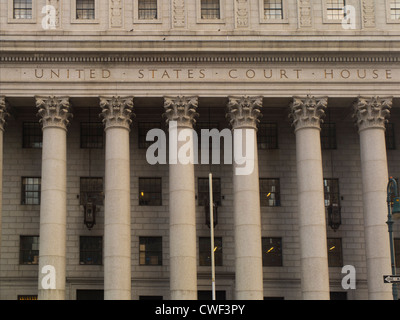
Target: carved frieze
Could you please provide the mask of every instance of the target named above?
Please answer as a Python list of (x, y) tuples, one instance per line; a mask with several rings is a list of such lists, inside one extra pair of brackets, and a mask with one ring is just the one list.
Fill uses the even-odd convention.
[(196, 118), (198, 117), (197, 109), (198, 105), (198, 96), (192, 96), (188, 97), (184, 96), (179, 96), (175, 97), (164, 97), (164, 104), (165, 112), (163, 116), (166, 118), (167, 125), (171, 121), (176, 121), (178, 127), (184, 127), (193, 128), (193, 126), (196, 122)]
[(42, 125), (44, 129), (48, 127), (58, 127), (66, 130), (69, 124), (69, 120), (72, 116), (70, 103), (69, 101), (69, 97), (65, 96), (36, 96), (36, 106), (38, 109), (37, 115), (41, 117), (39, 121)]
[(259, 122), (259, 118), (262, 117), (261, 111), (263, 98), (260, 96), (248, 97), (250, 96), (230, 96), (227, 107), (227, 112), (226, 116), (229, 122), (233, 129), (240, 128), (252, 128), (256, 129)]
[(118, 96), (107, 97), (101, 96), (100, 99), (100, 106), (102, 111), (100, 115), (103, 119), (103, 124), (105, 125), (105, 129), (112, 127), (118, 127), (125, 128), (129, 130), (132, 122), (131, 118), (134, 116), (133, 109), (133, 96), (122, 97)]
[(354, 110), (353, 118), (354, 116), (359, 131), (370, 128), (380, 128), (384, 129), (390, 115), (390, 110), (392, 106), (393, 101), (393, 97), (379, 97), (375, 96), (373, 97), (358, 97), (357, 101), (353, 104)]
[(323, 121), (323, 117), (325, 116), (325, 110), (327, 107), (328, 97), (321, 97), (307, 96), (305, 97), (293, 97), (293, 101), (290, 105), (290, 109), (289, 116), (292, 120), (292, 123), (296, 131), (303, 128), (316, 128), (320, 129), (320, 125)]

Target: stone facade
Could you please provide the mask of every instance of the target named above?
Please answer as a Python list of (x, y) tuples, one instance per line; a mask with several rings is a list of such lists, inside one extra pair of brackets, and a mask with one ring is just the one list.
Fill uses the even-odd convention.
[[(220, 1), (219, 19), (202, 19), (200, 1), (158, 1), (154, 20), (139, 19), (138, 1), (95, 1), (94, 16), (89, 20), (76, 19), (76, 0), (34, 1), (30, 18), (15, 19), (12, 0), (0, 3), (1, 48), (0, 52), (1, 166), (3, 173), (0, 185), (2, 191), (0, 265), (0, 299), (16, 299), (20, 296), (38, 296), (42, 299), (76, 299), (82, 290), (104, 290), (105, 299), (138, 299), (149, 295), (171, 299), (195, 299), (211, 289), (211, 268), (200, 262), (200, 239), (210, 235), (199, 193), (199, 178), (207, 178), (210, 171), (220, 180), (221, 193), (215, 237), (222, 238), (222, 265), (216, 266), (216, 287), (228, 299), (284, 298), (289, 299), (326, 299), (345, 296), (349, 299), (391, 299), (391, 286), (383, 283), (382, 275), (390, 271), (386, 217), (385, 185), (389, 175), (400, 179), (400, 54), (399, 50), (400, 20), (391, 18), (389, 0), (365, 1), (347, 0), (354, 9), (350, 28), (339, 19), (330, 19), (326, 0), (282, 0), (282, 19), (266, 19), (263, 0)], [(235, 164), (149, 164), (140, 140), (143, 135), (141, 124), (148, 123), (167, 132), (171, 121), (178, 121), (177, 131), (210, 126), (217, 129), (252, 130), (260, 136), (268, 124), (276, 125), (277, 147), (267, 148), (258, 140), (254, 175), (240, 177), (235, 175)], [(97, 206), (96, 223), (90, 230), (84, 225), (84, 206), (80, 198), (80, 180), (85, 177), (103, 177), (105, 201)], [(342, 223), (336, 232), (329, 227), (322, 179), (338, 179)], [(103, 262), (98, 265), (80, 264), (80, 240), (81, 236), (101, 236), (103, 243)], [(142, 264), (140, 237), (162, 237), (162, 264)], [(161, 178), (161, 202), (156, 205), (142, 205), (139, 184), (140, 178)], [(82, 123), (99, 123), (103, 120), (104, 142), (100, 148), (82, 148)], [(40, 236), (40, 263), (21, 264), (21, 236)], [(22, 200), (23, 177), (42, 177), (41, 204), (25, 204)], [(281, 239), (281, 264), (269, 266), (262, 264), (262, 239)], [(259, 197), (262, 178), (279, 179), (280, 200), (268, 207)], [(44, 134), (41, 148), (23, 147), (23, 123), (39, 123)], [(44, 265), (54, 265), (58, 271), (57, 290), (41, 288)], [(336, 125), (336, 149), (321, 148), (323, 123)], [(357, 289), (343, 289), (341, 267), (346, 265), (355, 266)], [(341, 239), (341, 266), (329, 262), (329, 239)], [(400, 238), (400, 224), (394, 223), (395, 240)], [(393, 148), (385, 149), (385, 125), (387, 136)]]

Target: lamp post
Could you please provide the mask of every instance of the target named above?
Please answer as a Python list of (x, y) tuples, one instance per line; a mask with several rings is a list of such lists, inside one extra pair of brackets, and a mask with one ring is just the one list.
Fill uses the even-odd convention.
[[(388, 222), (387, 220), (389, 234), (390, 246), (391, 261), (392, 275), (395, 276), (396, 274), (396, 265), (394, 251), (393, 230), (393, 226), (394, 220), (400, 219), (400, 199), (398, 193), (397, 184), (396, 180), (390, 176), (387, 188), (388, 217)], [(392, 285), (393, 299), (398, 300), (397, 284), (394, 282)], [(393, 209), (392, 206), (392, 197), (393, 199)]]

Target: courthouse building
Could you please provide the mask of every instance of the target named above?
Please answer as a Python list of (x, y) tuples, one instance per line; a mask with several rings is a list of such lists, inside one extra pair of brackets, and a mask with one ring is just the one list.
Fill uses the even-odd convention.
[[(211, 295), (211, 253), (208, 173), (213, 175), (215, 280), (217, 299), (393, 299), (392, 285), (384, 282), (383, 276), (392, 274), (388, 222), (387, 189), (389, 177), (400, 178), (400, 0), (3, 0), (0, 5), (0, 143), (1, 194), (0, 299), (209, 299)], [(243, 164), (226, 161), (225, 138), (220, 140), (220, 164), (202, 158), (210, 148), (200, 149), (191, 138), (183, 146), (198, 150), (199, 162), (182, 163), (170, 152), (165, 163), (153, 163), (147, 156), (154, 141), (145, 138), (150, 129), (162, 129), (158, 142), (168, 151), (173, 141), (168, 139), (189, 128), (198, 133), (203, 129), (216, 129), (220, 132), (255, 133), (256, 152), (248, 159), (255, 169), (245, 175), (238, 173)], [(400, 268), (400, 222), (394, 222), (394, 253)], [(162, 159), (162, 147), (154, 155)]]

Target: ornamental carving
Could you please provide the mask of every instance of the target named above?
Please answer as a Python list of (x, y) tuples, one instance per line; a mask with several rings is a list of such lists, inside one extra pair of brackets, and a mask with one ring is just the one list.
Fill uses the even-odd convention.
[(302, 128), (315, 128), (320, 129), (320, 124), (323, 123), (323, 118), (325, 115), (325, 110), (327, 107), (328, 97), (320, 97), (308, 96), (306, 97), (293, 97), (293, 101), (290, 105), (290, 111), (289, 116), (292, 120), (292, 124), (295, 128), (295, 132), (296, 131)]
[(390, 110), (392, 106), (393, 98), (391, 97), (378, 97), (359, 97), (354, 104), (354, 111), (353, 118), (355, 118), (357, 127), (358, 127), (359, 131), (370, 128), (378, 128), (385, 129), (385, 125), (388, 121), (390, 114)]
[(131, 118), (134, 116), (133, 109), (133, 96), (122, 97), (116, 96), (110, 97), (99, 97), (100, 101), (100, 106), (102, 111), (100, 115), (103, 119), (103, 124), (105, 125), (105, 129), (112, 127), (117, 127), (124, 128), (129, 130), (132, 122)]
[(374, 0), (363, 0), (362, 3), (362, 17), (363, 27), (366, 28), (372, 28), (376, 26), (375, 19), (375, 5)]
[(44, 129), (48, 127), (54, 127), (61, 128), (66, 130), (69, 124), (69, 120), (72, 116), (70, 103), (69, 101), (69, 97), (63, 96), (62, 97), (48, 96), (43, 97), (41, 96), (36, 96), (36, 106), (38, 109), (37, 115), (41, 117), (39, 121), (42, 125)]
[(3, 131), (4, 131), (4, 127), (6, 122), (6, 118), (9, 116), (8, 109), (8, 105), (4, 96), (0, 96), (0, 130)]
[(236, 0), (236, 14), (235, 18), (236, 24), (236, 28), (245, 28), (249, 26), (249, 15), (248, 4), (248, 0)]
[(228, 103), (227, 108), (227, 112), (226, 116), (229, 122), (233, 129), (242, 128), (252, 128), (256, 129), (259, 122), (259, 118), (262, 117), (261, 111), (263, 98), (260, 96), (253, 97), (245, 96), (235, 97), (237, 96), (231, 96)]
[(186, 25), (186, 19), (185, 4), (185, 0), (174, 0), (173, 2), (173, 6), (172, 11), (173, 15), (172, 19), (174, 28), (184, 28)]
[(167, 124), (171, 121), (176, 121), (178, 127), (184, 127), (193, 128), (193, 126), (196, 122), (196, 118), (198, 117), (198, 113), (196, 112), (198, 105), (198, 97), (194, 96), (190, 97), (179, 96), (177, 97), (164, 97), (164, 104), (165, 112), (163, 115), (166, 119)]
[(109, 9), (110, 15), (110, 26), (113, 28), (118, 28), (123, 26), (123, 0), (111, 0), (110, 3), (110, 11)]
[(312, 27), (312, 12), (311, 1), (309, 0), (298, 0), (298, 4), (299, 22), (299, 26), (300, 28), (307, 27)]

